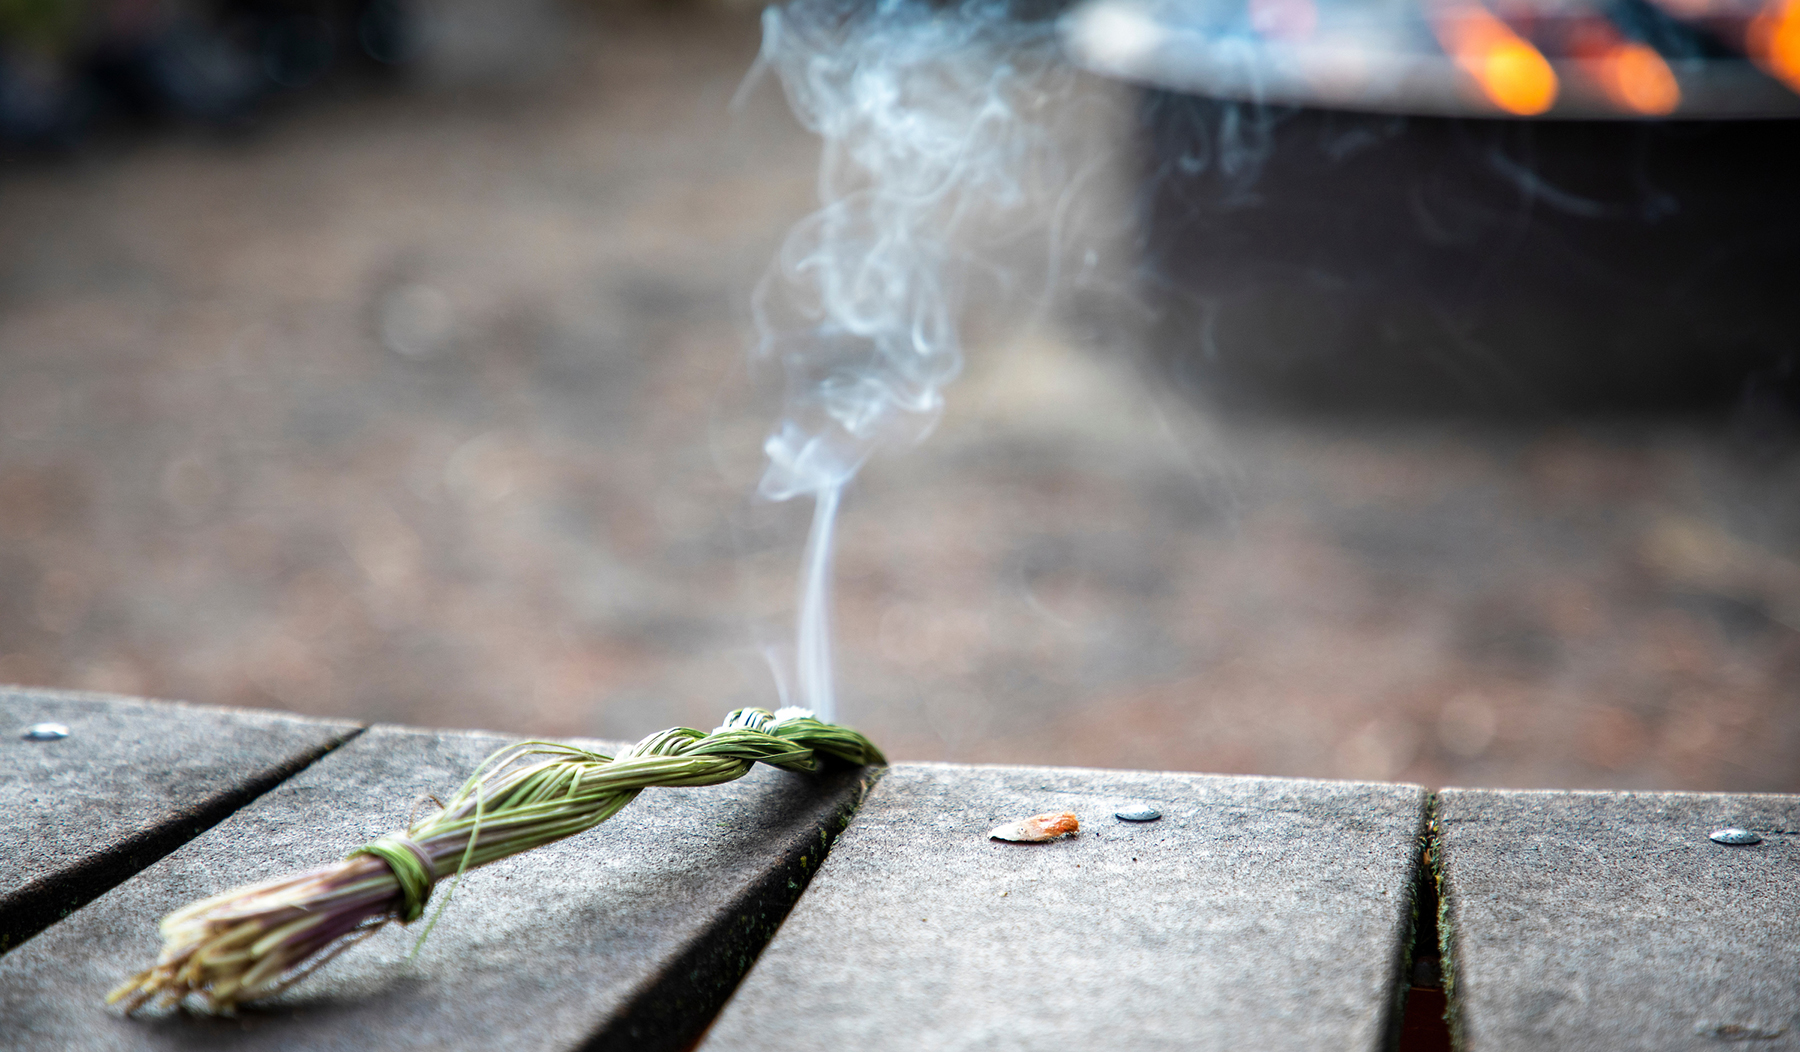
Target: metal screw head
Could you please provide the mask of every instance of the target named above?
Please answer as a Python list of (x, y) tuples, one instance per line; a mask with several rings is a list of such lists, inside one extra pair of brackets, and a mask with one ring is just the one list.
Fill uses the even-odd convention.
[(1709, 839), (1717, 843), (1728, 845), (1752, 845), (1762, 842), (1762, 837), (1757, 833), (1737, 827), (1729, 827), (1716, 830), (1709, 835)]
[(28, 727), (21, 736), (24, 740), (33, 741), (52, 741), (67, 738), (70, 734), (69, 728), (64, 724), (53, 722), (43, 722)]
[(1131, 804), (1123, 807), (1115, 812), (1115, 817), (1124, 821), (1141, 822), (1152, 821), (1161, 818), (1161, 812), (1146, 804)]

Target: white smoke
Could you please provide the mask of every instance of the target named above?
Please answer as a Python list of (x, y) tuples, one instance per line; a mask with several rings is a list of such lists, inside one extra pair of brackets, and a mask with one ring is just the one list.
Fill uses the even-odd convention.
[(754, 360), (780, 372), (784, 396), (781, 418), (764, 443), (768, 463), (758, 493), (774, 501), (809, 495), (817, 502), (802, 572), (793, 674), (775, 670), (791, 699), (829, 719), (834, 715), (829, 604), (833, 527), (842, 489), (878, 448), (919, 442), (931, 431), (945, 407), (943, 391), (964, 365), (959, 322), (971, 286), (1002, 287), (1008, 282), (996, 253), (1053, 221), (1053, 202), (1072, 182), (1058, 155), (1053, 110), (1076, 74), (1061, 58), (1052, 21), (1020, 17), (1013, 5), (984, 0), (946, 6), (913, 0), (799, 0), (766, 12), (758, 69), (776, 73), (800, 122), (824, 141), (819, 183), (822, 207), (793, 228), (753, 297)]

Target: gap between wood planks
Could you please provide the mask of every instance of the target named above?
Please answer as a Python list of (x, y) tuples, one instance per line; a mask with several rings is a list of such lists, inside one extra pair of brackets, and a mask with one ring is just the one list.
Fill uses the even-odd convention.
[(1442, 943), (1439, 926), (1439, 894), (1435, 853), (1438, 847), (1437, 826), (1437, 801), (1435, 792), (1428, 797), (1426, 826), (1421, 839), (1414, 879), (1415, 917), (1405, 973), (1398, 978), (1405, 991), (1398, 1035), (1394, 1047), (1397, 1052), (1449, 1052), (1453, 1049), (1448, 1021), (1448, 1004), (1443, 976)]
[(298, 755), (278, 767), (188, 811), (173, 814), (165, 820), (128, 837), (112, 847), (17, 891), (7, 915), (0, 925), (0, 955), (14, 949), (208, 831), (270, 791), (360, 735), (367, 726), (349, 727), (341, 737)]

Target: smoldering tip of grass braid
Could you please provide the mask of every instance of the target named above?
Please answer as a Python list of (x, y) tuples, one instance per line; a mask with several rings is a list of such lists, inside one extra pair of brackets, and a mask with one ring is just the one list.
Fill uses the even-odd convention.
[[(159, 925), (165, 943), (156, 964), (112, 990), (106, 1001), (133, 1013), (145, 1007), (183, 1005), (214, 1014), (229, 1014), (240, 1004), (278, 994), (392, 921), (409, 924), (423, 916), (438, 882), (476, 867), (586, 831), (614, 816), (645, 788), (706, 786), (738, 779), (759, 762), (794, 772), (817, 772), (826, 758), (857, 765), (885, 765), (885, 757), (866, 737), (845, 727), (822, 722), (805, 710), (736, 709), (711, 733), (678, 726), (647, 737), (616, 758), (565, 744), (528, 740), (490, 754), (451, 800), (434, 812), (353, 851), (341, 861), (198, 901), (166, 916)], [(453, 881), (414, 946), (422, 945), (456, 888)]]

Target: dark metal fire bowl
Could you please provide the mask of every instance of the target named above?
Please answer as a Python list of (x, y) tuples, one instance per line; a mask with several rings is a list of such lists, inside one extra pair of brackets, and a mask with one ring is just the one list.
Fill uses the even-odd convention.
[(1789, 120), (1557, 120), (1369, 114), (1227, 102), (1151, 89), (1142, 96), (1148, 148), (1142, 216), (1151, 289), (1162, 308), (1156, 346), (1208, 398), (1224, 406), (1488, 413), (1693, 409), (1792, 397), (1800, 342), (1800, 196), (1781, 157), (1800, 155), (1800, 122)]

